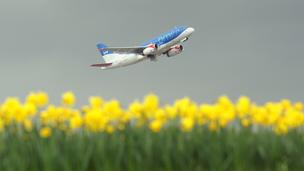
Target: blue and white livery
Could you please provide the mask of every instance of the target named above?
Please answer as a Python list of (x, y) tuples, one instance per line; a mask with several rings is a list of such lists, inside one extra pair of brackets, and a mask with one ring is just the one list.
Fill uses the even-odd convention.
[(151, 59), (149, 60), (155, 61), (158, 56), (165, 55), (168, 57), (171, 57), (177, 55), (183, 51), (183, 46), (179, 43), (185, 42), (190, 36), (194, 32), (194, 28), (188, 27), (178, 26), (154, 39), (150, 40), (142, 45), (133, 47), (108, 47), (104, 44), (100, 43), (96, 45), (101, 55), (105, 62), (105, 63), (94, 64), (90, 66), (99, 67), (103, 69), (115, 68), (129, 65), (137, 63), (146, 59)]

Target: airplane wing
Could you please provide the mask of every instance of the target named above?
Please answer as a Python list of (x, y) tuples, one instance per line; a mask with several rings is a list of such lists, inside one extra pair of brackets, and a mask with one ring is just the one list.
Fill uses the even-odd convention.
[(111, 47), (99, 48), (99, 50), (108, 51), (110, 51), (118, 53), (142, 53), (143, 51), (146, 47), (147, 46), (139, 46), (137, 47)]

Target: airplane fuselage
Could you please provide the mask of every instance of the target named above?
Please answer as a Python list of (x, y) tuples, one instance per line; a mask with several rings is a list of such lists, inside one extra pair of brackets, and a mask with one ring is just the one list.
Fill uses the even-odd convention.
[(141, 45), (142, 47), (147, 46), (152, 44), (157, 46), (157, 49), (152, 53), (148, 55), (146, 55), (138, 53), (115, 53), (107, 54), (107, 58), (116, 59), (110, 62), (113, 63), (109, 66), (104, 66), (100, 68), (103, 69), (107, 69), (121, 67), (137, 63), (142, 61), (146, 59), (150, 59), (153, 60), (169, 51), (172, 47), (181, 43), (187, 40), (189, 37), (194, 31), (194, 29), (190, 27), (175, 27), (175, 28)]

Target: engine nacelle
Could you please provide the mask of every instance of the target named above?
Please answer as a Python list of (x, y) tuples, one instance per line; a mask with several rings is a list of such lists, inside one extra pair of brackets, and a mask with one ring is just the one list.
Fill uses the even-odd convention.
[(157, 50), (158, 46), (155, 44), (151, 44), (147, 46), (148, 47), (143, 50), (143, 54), (146, 56), (153, 55)]
[(181, 53), (183, 50), (183, 46), (181, 45), (176, 45), (172, 47), (171, 46), (170, 50), (168, 50), (166, 54), (167, 54), (167, 57), (171, 57)]

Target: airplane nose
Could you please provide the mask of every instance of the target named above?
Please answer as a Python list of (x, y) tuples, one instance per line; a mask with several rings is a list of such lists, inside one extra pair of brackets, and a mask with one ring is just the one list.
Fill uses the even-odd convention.
[(194, 28), (190, 27), (189, 26), (188, 30), (191, 34), (192, 33), (196, 30)]

